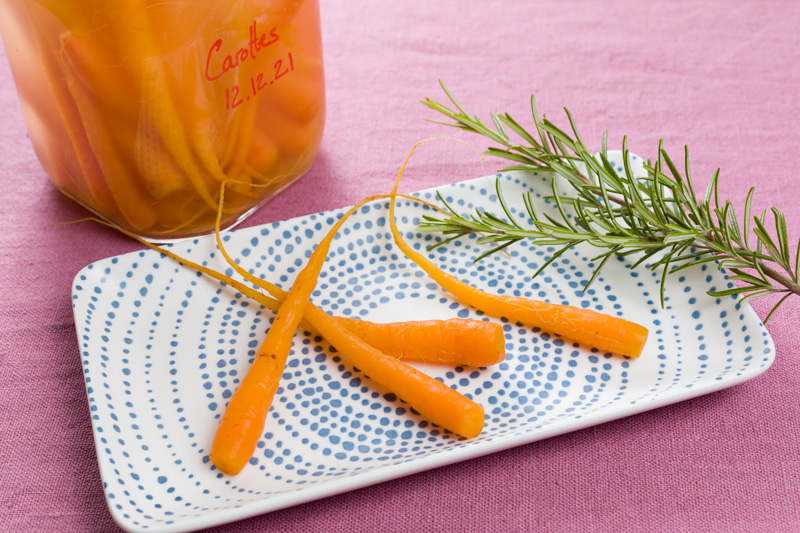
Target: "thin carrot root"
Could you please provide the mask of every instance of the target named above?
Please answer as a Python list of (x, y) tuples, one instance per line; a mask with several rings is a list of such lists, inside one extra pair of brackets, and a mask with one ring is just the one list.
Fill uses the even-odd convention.
[(448, 274), (407, 244), (398, 229), (395, 218), (395, 199), (400, 180), (411, 157), (418, 146), (428, 140), (422, 140), (414, 145), (400, 169), (391, 194), (390, 209), (390, 227), (396, 244), (405, 254), (443, 288), (463, 302), (492, 316), (503, 317), (528, 327), (537, 327), (593, 347), (599, 350), (612, 352), (630, 357), (639, 357), (647, 340), (648, 331), (645, 327), (626, 320), (586, 309), (547, 303), (524, 298), (493, 295), (480, 290)]

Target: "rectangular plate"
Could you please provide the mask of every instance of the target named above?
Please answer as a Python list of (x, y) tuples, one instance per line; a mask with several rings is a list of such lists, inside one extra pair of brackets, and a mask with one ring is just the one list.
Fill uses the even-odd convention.
[[(711, 263), (668, 277), (666, 308), (659, 306), (660, 275), (643, 267), (631, 272), (629, 259), (610, 262), (588, 292), (582, 290), (592, 271), (597, 249), (578, 247), (557, 258), (536, 280), (530, 276), (555, 250), (519, 243), (474, 265), (471, 261), (486, 249), (467, 237), (427, 254), (445, 270), (487, 291), (591, 308), (637, 321), (650, 329), (650, 338), (639, 360), (597, 353), (557, 337), (506, 323), (507, 359), (495, 367), (476, 369), (424, 364), (414, 365), (484, 405), (487, 423), (481, 436), (467, 441), (426, 422), (386, 390), (379, 390), (323, 342), (299, 332), (262, 438), (250, 464), (235, 478), (221, 474), (208, 460), (208, 450), (226, 402), (245, 373), (274, 315), (235, 291), (149, 250), (98, 261), (77, 274), (73, 288), (73, 304), (100, 469), (108, 504), (115, 519), (127, 531), (187, 531), (221, 524), (542, 439), (722, 389), (755, 377), (769, 367), (775, 355), (772, 340), (754, 312), (733, 298), (710, 298), (705, 291), (734, 286)], [(386, 201), (365, 206), (348, 221), (333, 243), (312, 301), (332, 314), (367, 318), (376, 322), (457, 317), (490, 319), (454, 300), (392, 245)], [(315, 246), (344, 209), (236, 231), (225, 236), (227, 249), (248, 269), (288, 288)], [(453, 208), (466, 213), (480, 206), (499, 214), (493, 176), (439, 188)], [(524, 220), (520, 194), (531, 189), (543, 209), (556, 209), (541, 199), (550, 193), (549, 175), (512, 173), (501, 175), (505, 199), (518, 199), (514, 215)], [(402, 198), (398, 204), (398, 221), (409, 243), (421, 250), (441, 237), (415, 231), (420, 215), (432, 212), (429, 207)], [(173, 252), (231, 275), (211, 236), (171, 246)], [(435, 190), (417, 194), (434, 202)]]

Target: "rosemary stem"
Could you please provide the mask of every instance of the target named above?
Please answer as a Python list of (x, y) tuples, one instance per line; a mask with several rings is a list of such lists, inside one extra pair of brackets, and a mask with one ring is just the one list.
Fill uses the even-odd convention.
[(792, 280), (773, 268), (763, 261), (759, 260), (758, 263), (761, 270), (764, 274), (786, 288), (790, 292), (800, 296), (800, 284), (793, 282)]
[[(492, 114), (493, 127), (465, 109), (442, 83), (442, 87), (454, 109), (427, 98), (423, 104), (454, 122), (437, 121), (484, 137), (494, 144), (486, 153), (512, 161), (514, 165), (504, 170), (548, 171), (564, 178), (573, 193), (565, 201), (553, 183), (552, 191), (558, 214), (552, 215), (540, 210), (533, 202), (530, 191), (522, 194), (531, 227), (521, 227), (513, 218), (498, 186), (498, 199), (508, 220), (479, 207), (473, 216), (462, 216), (454, 212), (444, 219), (428, 217), (423, 225), (425, 231), (441, 231), (456, 238), (473, 233), (482, 233), (482, 242), (495, 243), (499, 250), (526, 238), (537, 244), (562, 246), (561, 252), (581, 242), (606, 250), (597, 258), (602, 258), (585, 288), (595, 280), (611, 254), (623, 256), (642, 253), (631, 268), (635, 268), (660, 252), (664, 253), (650, 264), (651, 269), (664, 268), (664, 276), (691, 266), (716, 260), (718, 269), (729, 268), (739, 287), (708, 291), (711, 296), (746, 294), (741, 301), (778, 292), (785, 294), (768, 314), (765, 323), (790, 295), (800, 296), (800, 250), (792, 268), (789, 238), (784, 214), (772, 207), (775, 229), (773, 238), (766, 226), (767, 209), (758, 216), (751, 214), (753, 187), (748, 194), (744, 206), (743, 227), (739, 226), (731, 201), (719, 201), (719, 169), (714, 173), (703, 195), (698, 196), (690, 172), (688, 147), (684, 151), (684, 168), (675, 165), (660, 141), (655, 166), (648, 160), (644, 167), (646, 175), (634, 175), (628, 158), (627, 138), (623, 139), (622, 147), (624, 172), (618, 172), (607, 156), (607, 135), (603, 136), (601, 158), (596, 160), (582, 140), (572, 115), (565, 109), (571, 127), (564, 132), (539, 113), (531, 96), (531, 108), (536, 136), (526, 130), (507, 113), (500, 115)], [(508, 136), (506, 126), (518, 134), (524, 143), (518, 144)], [(756, 240), (751, 249), (748, 240), (754, 232)], [(666, 283), (661, 283), (662, 306)], [(568, 204), (572, 209), (572, 215), (564, 209)]]

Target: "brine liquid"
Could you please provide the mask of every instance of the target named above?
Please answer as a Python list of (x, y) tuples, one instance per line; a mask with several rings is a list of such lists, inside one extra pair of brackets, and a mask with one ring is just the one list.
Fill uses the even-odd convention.
[(310, 167), (318, 151), (324, 123), (324, 80), (317, 0), (201, 0), (165, 2), (151, 0), (0, 0), (0, 26), (33, 146), (48, 176), (63, 192), (112, 223), (151, 240), (169, 240), (208, 233), (213, 229), (222, 182), (228, 181), (221, 226), (228, 226), (303, 175)]

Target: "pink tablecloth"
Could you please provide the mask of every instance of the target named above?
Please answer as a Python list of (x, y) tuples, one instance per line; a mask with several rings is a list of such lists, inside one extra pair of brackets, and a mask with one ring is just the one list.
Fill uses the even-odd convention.
[[(374, 191), (384, 191), (413, 141), (452, 131), (423, 121), (432, 116), (417, 101), (425, 96), (441, 96), (436, 80), (441, 77), (474, 112), (509, 111), (524, 118), (529, 92), (536, 92), (541, 108), (555, 118), (565, 104), (575, 113), (587, 142), (598, 148), (602, 130), (608, 127), (612, 146), (628, 133), (632, 150), (651, 157), (661, 136), (674, 153), (686, 142), (693, 149), (695, 173), (703, 184), (717, 166), (722, 167), (720, 191), (741, 210), (748, 187), (758, 185), (753, 208), (775, 206), (784, 211), (794, 240), (800, 236), (797, 150), (800, 143), (800, 3), (787, 1), (638, 2), (548, 1), (429, 1), (385, 2), (322, 0), (329, 111), (323, 150), (311, 173), (246, 222), (253, 225), (351, 204)], [(800, 338), (800, 297), (789, 301), (768, 326), (777, 347), (777, 362), (763, 375), (741, 386), (608, 424), (221, 527), (218, 531), (488, 531), (511, 530), (590, 531), (800, 531)], [(89, 262), (140, 248), (136, 244), (98, 226), (56, 227), (56, 223), (80, 217), (84, 213), (50, 186), (30, 147), (4, 52), (0, 52), (0, 349), (0, 531), (116, 531), (106, 506), (97, 466), (69, 294), (72, 277)], [(423, 146), (409, 168), (404, 188), (413, 190), (478, 176), (482, 169), (462, 146), (446, 142)], [(763, 318), (771, 303), (757, 300), (753, 306)]]

